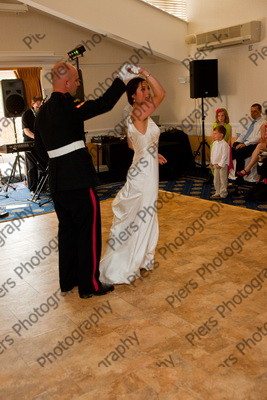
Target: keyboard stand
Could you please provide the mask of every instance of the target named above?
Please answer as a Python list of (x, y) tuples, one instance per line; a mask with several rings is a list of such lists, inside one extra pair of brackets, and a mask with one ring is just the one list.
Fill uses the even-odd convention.
[(11, 182), (11, 180), (15, 178), (17, 166), (18, 166), (20, 177), (21, 181), (22, 179), (22, 174), (21, 169), (20, 160), (24, 162), (23, 163), (25, 162), (24, 158), (19, 154), (17, 153), (15, 160), (13, 164), (11, 172), (7, 182), (4, 186), (5, 186), (5, 188), (1, 190), (6, 193), (4, 196), (4, 197), (9, 198), (8, 192), (8, 188), (10, 187), (14, 190), (16, 190), (16, 187), (12, 186), (10, 182)]
[(30, 199), (27, 199), (30, 201), (39, 205), (39, 207), (40, 207), (47, 203), (51, 201), (51, 195), (46, 201), (42, 202), (40, 199), (40, 194), (48, 179), (48, 166), (43, 173), (43, 174), (41, 178), (38, 183), (37, 187), (34, 193)]

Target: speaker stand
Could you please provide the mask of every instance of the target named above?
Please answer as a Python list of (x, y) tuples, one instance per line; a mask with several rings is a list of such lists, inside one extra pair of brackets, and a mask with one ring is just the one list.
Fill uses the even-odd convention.
[(5, 186), (6, 186), (4, 190), (3, 188), (3, 192), (6, 192), (6, 193), (5, 197), (8, 198), (9, 196), (7, 192), (9, 187), (10, 187), (14, 190), (16, 190), (16, 187), (11, 185), (11, 180), (15, 178), (16, 171), (17, 167), (18, 166), (20, 174), (20, 178), (22, 181), (22, 177), (21, 172), (20, 160), (24, 162), (24, 158), (21, 155), (17, 154), (14, 162), (12, 168), (10, 175), (7, 182)]
[[(0, 170), (0, 197), (6, 197), (6, 195), (1, 194), (2, 189), (5, 185), (2, 180), (3, 179), (1, 169)], [(0, 211), (1, 213), (1, 208)]]
[(195, 150), (194, 161), (196, 157), (197, 156), (201, 154), (201, 169), (205, 171), (206, 171), (207, 166), (206, 165), (206, 145), (208, 149), (210, 149), (210, 145), (207, 142), (205, 136), (205, 119), (206, 117), (204, 113), (204, 100), (202, 96), (201, 100), (201, 104), (202, 122), (202, 139), (196, 151)]

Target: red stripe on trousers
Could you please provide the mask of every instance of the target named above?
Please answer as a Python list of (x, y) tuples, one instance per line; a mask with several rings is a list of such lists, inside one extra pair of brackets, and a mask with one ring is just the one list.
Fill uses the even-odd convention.
[(100, 290), (99, 285), (95, 278), (95, 274), (97, 269), (97, 263), (98, 265), (97, 258), (97, 226), (96, 222), (97, 214), (97, 203), (94, 191), (90, 187), (89, 189), (89, 194), (91, 198), (93, 207), (93, 213), (92, 234), (92, 251), (93, 269), (92, 280), (95, 290)]

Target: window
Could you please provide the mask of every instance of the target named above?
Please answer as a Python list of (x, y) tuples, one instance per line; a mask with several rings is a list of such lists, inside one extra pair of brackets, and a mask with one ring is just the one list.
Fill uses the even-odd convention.
[(187, 14), (186, 0), (140, 0), (147, 3), (157, 8), (161, 9), (161, 10), (181, 19), (185, 21), (188, 21)]

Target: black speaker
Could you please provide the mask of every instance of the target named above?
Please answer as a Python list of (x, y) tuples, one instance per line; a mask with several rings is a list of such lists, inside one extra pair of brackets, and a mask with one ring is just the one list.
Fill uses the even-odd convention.
[(190, 97), (193, 98), (218, 97), (218, 59), (209, 59), (207, 60), (194, 60), (190, 62)]
[(20, 117), (25, 110), (26, 106), (25, 93), (24, 84), (21, 79), (3, 79), (1, 82), (2, 93), (4, 113), (5, 117), (9, 118), (14, 117)]

